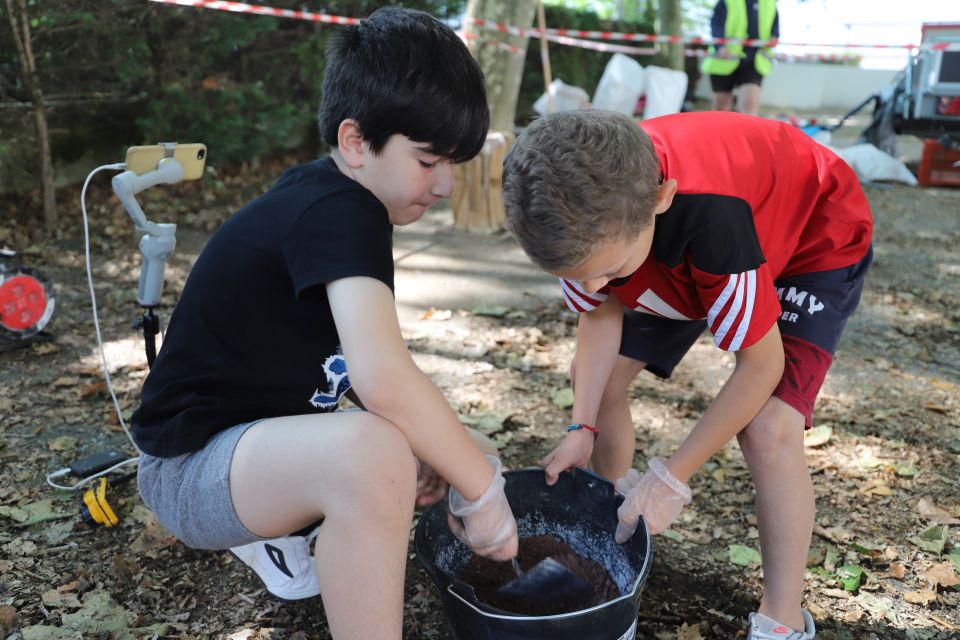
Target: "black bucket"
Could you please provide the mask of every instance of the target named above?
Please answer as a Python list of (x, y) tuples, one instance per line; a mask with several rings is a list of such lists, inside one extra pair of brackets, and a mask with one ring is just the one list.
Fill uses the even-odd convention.
[(616, 510), (623, 498), (606, 479), (583, 469), (561, 474), (555, 486), (547, 486), (542, 468), (505, 472), (507, 497), (516, 517), (520, 537), (549, 535), (568, 544), (580, 556), (598, 562), (607, 570), (622, 595), (605, 603), (576, 612), (546, 616), (526, 616), (505, 612), (478, 601), (473, 588), (457, 579), (473, 552), (453, 536), (448, 526), (445, 501), (435, 504), (423, 514), (416, 529), (414, 542), (417, 558), (439, 588), (449, 621), (458, 640), (625, 640), (634, 638), (641, 594), (652, 563), (652, 549), (649, 534), (642, 519), (635, 535), (622, 546), (613, 540), (617, 522)]

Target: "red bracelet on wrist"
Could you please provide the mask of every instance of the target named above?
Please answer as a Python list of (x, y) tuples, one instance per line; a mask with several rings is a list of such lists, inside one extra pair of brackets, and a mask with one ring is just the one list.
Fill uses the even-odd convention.
[(583, 429), (589, 431), (593, 434), (594, 439), (598, 438), (599, 433), (598, 429), (594, 426), (583, 423), (578, 423), (567, 426), (567, 432)]

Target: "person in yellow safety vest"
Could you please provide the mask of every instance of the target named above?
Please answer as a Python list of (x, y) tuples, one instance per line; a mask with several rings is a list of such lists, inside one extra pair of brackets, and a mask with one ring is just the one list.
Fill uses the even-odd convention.
[[(733, 111), (733, 90), (737, 88), (737, 111), (753, 115), (758, 114), (762, 79), (770, 72), (771, 62), (765, 48), (745, 47), (740, 44), (728, 44), (711, 48), (701, 67), (701, 71), (709, 75), (714, 96), (714, 110)], [(779, 37), (779, 18), (775, 0), (718, 0), (715, 6), (711, 23), (711, 33), (714, 38), (723, 38), (775, 40)]]

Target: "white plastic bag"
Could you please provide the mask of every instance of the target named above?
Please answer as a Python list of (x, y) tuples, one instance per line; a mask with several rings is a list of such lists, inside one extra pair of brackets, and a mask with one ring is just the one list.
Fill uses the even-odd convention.
[(877, 181), (889, 181), (898, 182), (913, 186), (918, 184), (916, 177), (909, 171), (903, 162), (869, 143), (864, 143), (842, 148), (827, 146), (848, 163), (862, 181), (866, 182)]
[(680, 112), (687, 90), (688, 78), (685, 72), (653, 66), (649, 66), (644, 69), (644, 81), (646, 92), (646, 101), (643, 113), (643, 119), (647, 119)]
[(638, 99), (645, 91), (644, 69), (638, 62), (620, 53), (615, 53), (608, 63), (601, 78), (593, 98), (593, 106), (597, 108), (613, 110), (629, 115), (633, 115)]
[[(551, 82), (549, 90), (552, 101), (552, 108), (553, 112), (590, 107), (589, 96), (584, 89), (563, 83), (561, 79), (556, 79)], [(545, 116), (548, 112), (547, 92), (544, 92), (533, 105), (534, 110), (541, 116)]]

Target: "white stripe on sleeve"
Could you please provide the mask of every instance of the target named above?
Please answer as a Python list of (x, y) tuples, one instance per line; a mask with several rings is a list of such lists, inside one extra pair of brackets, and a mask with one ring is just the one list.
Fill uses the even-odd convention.
[(749, 330), (754, 304), (756, 289), (756, 270), (752, 270), (746, 273), (747, 278), (746, 289), (746, 302), (744, 308), (744, 314), (739, 324), (736, 332), (728, 350), (732, 352), (739, 350)]
[(576, 306), (580, 307), (586, 311), (590, 311), (598, 307), (607, 297), (607, 295), (599, 293), (588, 294), (581, 289), (576, 281), (568, 281), (561, 278), (559, 282), (564, 293), (575, 306), (571, 309), (577, 311)]
[(737, 284), (738, 274), (731, 274), (725, 287), (717, 299), (708, 312), (707, 318), (709, 327), (712, 327), (717, 316), (726, 304), (733, 292)]
[(740, 311), (743, 303), (744, 293), (744, 285), (746, 278), (741, 274), (737, 279), (736, 292), (730, 307), (717, 330), (714, 334), (715, 343), (719, 347), (723, 341)]

